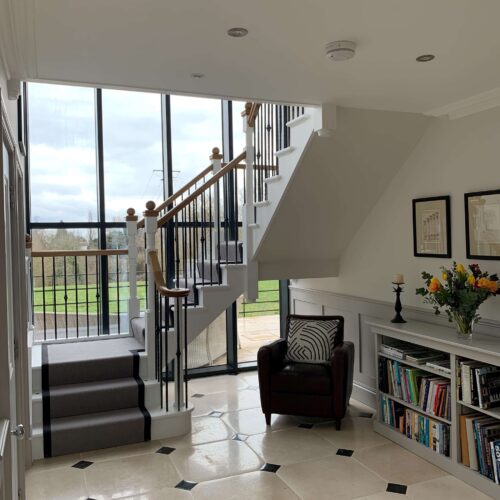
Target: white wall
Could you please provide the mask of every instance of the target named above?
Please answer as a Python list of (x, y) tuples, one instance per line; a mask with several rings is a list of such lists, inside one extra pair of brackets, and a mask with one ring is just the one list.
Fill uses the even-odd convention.
[(1, 91), (2, 99), (6, 106), (9, 119), (12, 129), (17, 135), (17, 101), (11, 100), (8, 99), (7, 90), (7, 78), (2, 60), (0, 58), (0, 87)]
[[(392, 274), (404, 272), (407, 282), (403, 299), (404, 304), (423, 307), (422, 298), (415, 295), (415, 288), (422, 285), (420, 274), (423, 269), (438, 274), (440, 265), (449, 265), (452, 259), (417, 258), (413, 256), (412, 217), (412, 198), (451, 194), (452, 258), (466, 265), (465, 229), (464, 193), (468, 192), (500, 188), (500, 107), (456, 120), (440, 119), (431, 124), (414, 150), (387, 188), (342, 255), (338, 278), (299, 280), (293, 283), (298, 287), (326, 291), (379, 300), (394, 301), (391, 284)], [(500, 320), (500, 297), (493, 297), (484, 304), (480, 312), (483, 318)], [(500, 261), (477, 261), (483, 269), (493, 272), (500, 272)], [(318, 196), (329, 196), (324, 192)]]

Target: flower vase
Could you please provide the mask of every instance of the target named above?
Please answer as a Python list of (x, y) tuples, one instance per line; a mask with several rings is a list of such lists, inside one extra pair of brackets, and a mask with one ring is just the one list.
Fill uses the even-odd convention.
[(455, 323), (457, 332), (460, 339), (468, 340), (472, 339), (473, 328), (476, 321), (473, 315), (473, 318), (467, 316), (455, 313), (452, 313)]

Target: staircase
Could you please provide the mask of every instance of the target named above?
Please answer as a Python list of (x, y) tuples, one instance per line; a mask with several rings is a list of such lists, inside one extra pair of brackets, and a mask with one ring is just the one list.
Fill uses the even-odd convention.
[[(242, 116), (246, 138), (246, 150), (226, 164), (217, 147), (211, 152), (211, 165), (159, 206), (149, 201), (141, 221), (132, 208), (127, 211), (129, 297), (128, 304), (130, 334), (117, 338), (57, 343), (35, 344), (32, 349), (33, 417), (33, 455), (35, 459), (179, 435), (190, 431), (192, 408), (189, 404), (186, 371), (189, 366), (188, 347), (231, 304), (244, 293), (250, 301), (256, 299), (259, 274), (258, 263), (254, 257), (298, 163), (314, 132), (322, 127), (323, 116), (320, 108), (305, 108), (272, 105), (248, 104)], [(141, 311), (137, 279), (137, 255), (145, 251), (147, 266), (146, 275), (147, 303), (145, 311)], [(144, 232), (145, 248), (139, 248), (140, 232)], [(174, 383), (166, 383), (169, 370)]]

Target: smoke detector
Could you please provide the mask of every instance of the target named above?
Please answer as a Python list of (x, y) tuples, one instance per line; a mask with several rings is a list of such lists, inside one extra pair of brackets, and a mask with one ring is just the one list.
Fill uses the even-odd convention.
[(326, 56), (333, 61), (344, 61), (353, 58), (355, 54), (356, 44), (351, 41), (341, 40), (343, 41), (336, 41), (328, 43), (325, 48), (326, 52)]

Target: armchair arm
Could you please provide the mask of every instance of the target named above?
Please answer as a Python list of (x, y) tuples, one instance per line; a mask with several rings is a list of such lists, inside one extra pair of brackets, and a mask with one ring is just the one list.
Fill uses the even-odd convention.
[(354, 354), (354, 344), (351, 342), (344, 342), (333, 349), (331, 363), (333, 390), (333, 412), (336, 418), (343, 418), (351, 396), (353, 384)]
[(260, 348), (257, 355), (258, 369), (258, 375), (260, 392), (262, 409), (265, 414), (269, 414), (271, 406), (270, 399), (271, 390), (270, 386), (272, 374), (277, 372), (282, 369), (287, 348), (287, 343), (285, 339), (280, 339)]

